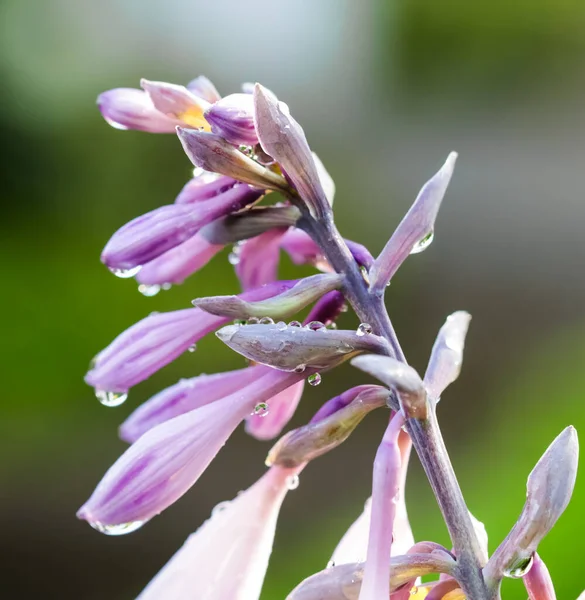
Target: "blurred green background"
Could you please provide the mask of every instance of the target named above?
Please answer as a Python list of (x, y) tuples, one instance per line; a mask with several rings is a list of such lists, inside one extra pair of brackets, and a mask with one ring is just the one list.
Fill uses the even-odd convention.
[[(116, 438), (116, 427), (136, 405), (180, 377), (240, 367), (242, 360), (211, 338), (134, 390), (123, 408), (104, 409), (82, 381), (90, 358), (122, 330), (150, 312), (189, 306), (192, 297), (234, 291), (237, 283), (224, 253), (183, 285), (152, 298), (141, 297), (132, 281), (117, 280), (99, 262), (99, 252), (112, 232), (132, 217), (173, 200), (192, 170), (175, 137), (116, 131), (101, 121), (94, 99), (105, 88), (137, 86), (140, 77), (183, 83), (204, 72), (224, 94), (237, 89), (241, 81), (262, 81), (287, 102), (337, 183), (336, 213), (341, 232), (378, 252), (422, 185), (453, 149), (461, 153), (457, 170), (438, 221), (435, 242), (426, 253), (410, 258), (387, 292), (390, 312), (410, 362), (423, 371), (436, 332), (449, 312), (464, 308), (473, 314), (462, 376), (443, 397), (439, 418), (470, 509), (487, 525), (492, 551), (511, 528), (523, 504), (526, 475), (554, 437), (569, 423), (585, 433), (585, 318), (583, 173), (585, 166), (585, 4), (580, 0), (484, 1), (299, 0), (295, 3), (179, 0), (3, 0), (0, 4), (0, 41), (2, 177), (1, 270), (3, 399), (0, 426), (0, 569), (3, 599), (132, 599), (218, 502), (249, 486), (262, 473), (267, 444), (254, 441), (239, 430), (189, 495), (139, 531), (124, 538), (107, 538), (75, 519), (75, 512), (125, 445)], [(372, 461), (385, 419), (374, 413), (343, 447), (310, 465), (284, 505), (263, 599), (282, 599), (300, 579), (324, 567), (340, 536), (361, 510), (370, 488)], [(585, 485), (580, 476), (570, 508), (540, 548), (562, 600), (574, 600), (583, 589), (581, 543), (585, 530)], [(421, 469), (414, 458), (406, 492), (415, 538), (449, 542)], [(347, 365), (324, 376), (320, 387), (307, 389), (294, 425), (304, 422), (324, 400), (364, 380)], [(507, 581), (504, 598), (524, 600), (526, 594), (520, 581)], [(354, 328), (356, 320), (345, 314), (344, 325)]]

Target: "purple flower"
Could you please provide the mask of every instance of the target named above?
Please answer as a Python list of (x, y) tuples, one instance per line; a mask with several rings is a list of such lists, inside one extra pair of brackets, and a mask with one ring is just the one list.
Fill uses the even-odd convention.
[(207, 77), (201, 75), (189, 82), (186, 87), (195, 95), (211, 103), (216, 102), (222, 98), (214, 85)]
[(196, 169), (197, 173), (191, 180), (187, 182), (175, 200), (175, 204), (189, 204), (211, 199), (230, 190), (238, 182), (232, 178), (205, 171), (202, 169)]
[(219, 135), (234, 145), (255, 146), (258, 142), (254, 124), (254, 104), (253, 97), (248, 94), (236, 93), (225, 97), (208, 108), (204, 115), (211, 127), (212, 132)]

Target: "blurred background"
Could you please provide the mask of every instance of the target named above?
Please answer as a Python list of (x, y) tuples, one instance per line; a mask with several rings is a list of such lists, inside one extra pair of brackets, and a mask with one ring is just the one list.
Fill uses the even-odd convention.
[[(132, 391), (126, 404), (116, 410), (102, 407), (82, 380), (90, 359), (125, 328), (151, 312), (187, 307), (195, 296), (233, 292), (237, 285), (225, 252), (186, 283), (149, 299), (140, 295), (133, 280), (117, 280), (99, 262), (99, 252), (112, 233), (131, 218), (173, 200), (192, 170), (175, 137), (113, 130), (103, 122), (94, 104), (99, 92), (114, 87), (138, 87), (139, 77), (182, 83), (205, 73), (225, 95), (245, 81), (261, 81), (287, 102), (337, 183), (336, 213), (341, 232), (378, 252), (424, 183), (440, 166), (451, 149), (460, 152), (458, 167), (438, 221), (434, 244), (424, 253), (410, 258), (386, 294), (390, 312), (409, 361), (422, 372), (437, 331), (450, 311), (465, 309), (473, 314), (462, 375), (443, 397), (438, 416), (470, 509), (487, 526), (492, 552), (513, 525), (524, 501), (526, 476), (560, 429), (572, 423), (585, 435), (585, 265), (583, 175), (585, 168), (585, 4), (577, 0), (446, 0), (440, 3), (423, 0), (298, 0), (294, 3), (179, 0), (1, 0), (0, 7), (1, 144), (3, 157), (0, 232), (2, 409), (0, 419), (0, 577), (3, 599), (132, 599), (219, 502), (230, 498), (259, 478), (269, 444), (256, 442), (239, 430), (190, 493), (138, 532), (118, 539), (102, 536), (75, 518), (75, 512), (125, 446), (116, 436), (117, 426), (140, 402), (184, 376), (242, 367), (242, 359), (211, 338)], [(284, 504), (263, 600), (281, 600), (300, 580), (325, 566), (340, 536), (361, 510), (370, 489), (372, 462), (386, 419), (374, 412), (341, 448), (311, 464)], [(585, 483), (581, 474), (570, 507), (540, 548), (562, 600), (574, 600), (583, 589), (581, 540), (585, 534)], [(447, 544), (448, 537), (416, 457), (406, 486), (414, 535)], [(320, 387), (308, 388), (292, 425), (303, 424), (324, 400), (365, 379), (346, 366), (324, 376)], [(527, 597), (520, 581), (506, 581), (504, 599)], [(355, 328), (357, 321), (347, 313), (342, 325)], [(291, 276), (295, 270), (285, 261), (282, 274)]]

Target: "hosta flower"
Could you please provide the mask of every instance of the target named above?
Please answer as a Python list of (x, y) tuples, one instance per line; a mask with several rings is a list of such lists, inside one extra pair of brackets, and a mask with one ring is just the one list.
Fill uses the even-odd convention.
[[(142, 79), (140, 89), (114, 89), (97, 98), (104, 118), (115, 127), (176, 135), (195, 170), (172, 203), (163, 198), (158, 208), (136, 218), (116, 231), (102, 252), (102, 260), (119, 278), (135, 277), (146, 296), (183, 282), (224, 250), (241, 288), (192, 300), (196, 307), (151, 314), (122, 333), (95, 358), (85, 379), (106, 406), (121, 405), (129, 389), (164, 367), (210, 332), (249, 361), (248, 366), (232, 371), (201, 375), (193, 359), (184, 378), (146, 400), (120, 425), (120, 437), (131, 444), (105, 475), (77, 515), (99, 531), (114, 535), (132, 532), (170, 506), (193, 486), (240, 423), (256, 439), (269, 440), (283, 433), (309, 385), (319, 385), (322, 375), (348, 361), (378, 383), (363, 381), (316, 407), (312, 420), (284, 433), (267, 454), (268, 472), (232, 502), (221, 503), (139, 596), (140, 600), (258, 600), (270, 555), (280, 506), (288, 490), (297, 486), (299, 473), (311, 461), (347, 442), (367, 414), (389, 420), (373, 463), (371, 492), (362, 513), (340, 540), (326, 569), (303, 579), (288, 595), (287, 600), (491, 600), (499, 597), (503, 577), (522, 579), (531, 600), (556, 600), (550, 574), (536, 549), (569, 504), (576, 476), (578, 449), (577, 433), (570, 425), (553, 442), (528, 477), (526, 502), (515, 525), (490, 558), (485, 526), (469, 512), (442, 438), (437, 413), (440, 398), (460, 374), (470, 315), (462, 310), (449, 316), (436, 337), (424, 377), (408, 364), (382, 300), (388, 285), (408, 256), (428, 248), (457, 157), (455, 152), (426, 184), (375, 260), (366, 246), (343, 238), (335, 224), (333, 210), (335, 184), (286, 104), (261, 84), (244, 84), (241, 91), (221, 97), (210, 81), (201, 75), (185, 86)], [(451, 551), (433, 541), (415, 542), (408, 517), (405, 488), (409, 458), (413, 444), (434, 493), (451, 539)], [(317, 271), (298, 280), (279, 280), (281, 251), (295, 264)], [(337, 330), (336, 318), (350, 306), (357, 316), (356, 323)], [(307, 317), (298, 315), (311, 304)]]

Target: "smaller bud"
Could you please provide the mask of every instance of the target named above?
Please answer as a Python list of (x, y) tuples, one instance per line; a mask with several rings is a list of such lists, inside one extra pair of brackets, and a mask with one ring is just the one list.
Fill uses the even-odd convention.
[(471, 318), (470, 314), (464, 311), (457, 311), (449, 316), (440, 330), (433, 347), (427, 370), (424, 377), (424, 383), (430, 397), (435, 403), (439, 400), (441, 395), (448, 385), (457, 379), (461, 369), (465, 339)]
[(520, 577), (526, 574), (532, 563), (534, 553), (542, 540), (552, 528), (569, 503), (575, 483), (579, 450), (576, 430), (570, 425), (555, 439), (540, 459), (528, 477), (527, 486), (527, 498), (521, 514), (513, 528), (491, 557), (485, 569), (485, 581), (499, 583), (503, 576)]
[(401, 408), (406, 418), (426, 419), (428, 415), (428, 405), (426, 392), (422, 381), (416, 371), (409, 366), (388, 356), (367, 355), (355, 358), (351, 364), (361, 370), (377, 378), (390, 388), (395, 390), (399, 398)]
[(297, 284), (281, 294), (265, 300), (254, 302), (243, 300), (237, 296), (219, 296), (195, 299), (193, 303), (200, 308), (211, 314), (242, 319), (253, 317), (270, 317), (274, 319), (281, 319), (293, 315), (325, 294), (339, 287), (343, 280), (343, 276), (336, 274), (319, 274), (299, 280)]
[(236, 93), (225, 97), (209, 107), (205, 113), (205, 118), (211, 126), (212, 132), (219, 135), (229, 142), (235, 145), (242, 145), (253, 146), (259, 143), (254, 124), (254, 104), (252, 95), (241, 93)]
[(301, 372), (309, 368), (318, 370), (331, 368), (362, 352), (375, 353), (389, 353), (388, 343), (384, 338), (371, 334), (360, 336), (353, 331), (321, 329), (317, 331), (303, 327), (286, 326), (276, 325), (249, 325), (241, 326), (233, 325), (225, 327), (216, 332), (217, 336), (232, 349), (249, 359), (284, 371), (294, 371)]
[(556, 595), (550, 574), (545, 564), (537, 553), (535, 552), (532, 566), (523, 578), (524, 584), (529, 595), (529, 600), (556, 600)]
[(270, 189), (284, 191), (288, 190), (288, 186), (284, 178), (256, 162), (241, 152), (221, 137), (212, 133), (178, 127), (177, 133), (187, 155), (193, 164), (205, 170), (221, 174), (263, 189)]
[(294, 226), (301, 215), (299, 209), (293, 206), (271, 206), (253, 208), (244, 212), (235, 213), (213, 222), (201, 230), (201, 234), (212, 244), (227, 244), (251, 238), (271, 229)]
[(298, 466), (326, 453), (344, 442), (368, 413), (377, 408), (384, 406), (388, 397), (388, 391), (384, 388), (377, 386), (370, 386), (371, 389), (364, 390), (348, 405), (323, 419), (309, 424), (289, 432), (278, 441), (270, 451), (266, 460), (266, 466), (278, 465), (288, 468)]

